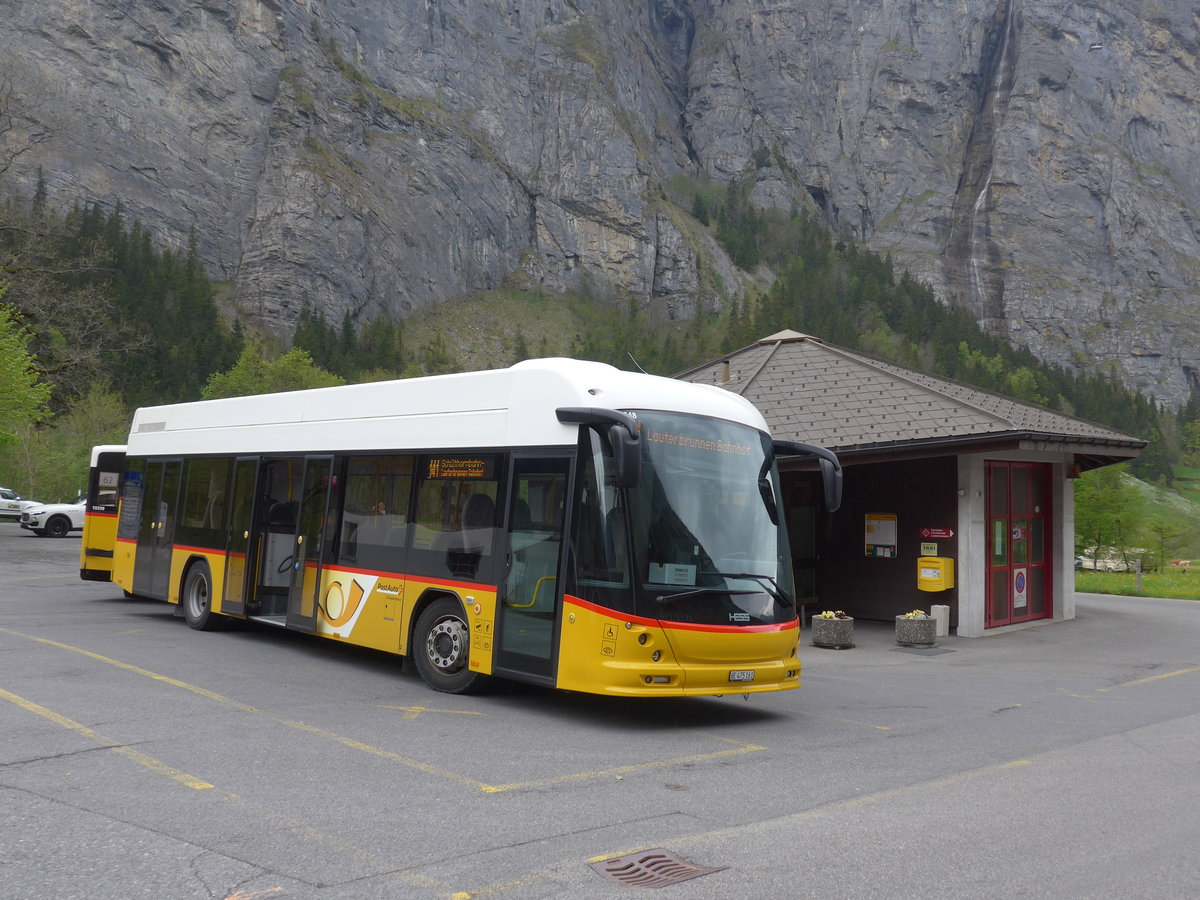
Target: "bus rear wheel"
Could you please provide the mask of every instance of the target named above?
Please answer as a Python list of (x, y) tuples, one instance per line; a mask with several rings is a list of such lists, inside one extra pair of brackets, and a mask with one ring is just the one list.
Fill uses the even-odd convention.
[(459, 694), (476, 692), (482, 685), (485, 677), (469, 670), (470, 634), (460, 605), (456, 600), (441, 598), (430, 604), (418, 618), (414, 635), (413, 650), (418, 671), (428, 685), (438, 691)]
[(197, 630), (210, 631), (220, 627), (220, 616), (211, 610), (212, 580), (210, 571), (206, 562), (200, 561), (190, 567), (185, 578), (181, 598), (185, 618), (189, 626)]

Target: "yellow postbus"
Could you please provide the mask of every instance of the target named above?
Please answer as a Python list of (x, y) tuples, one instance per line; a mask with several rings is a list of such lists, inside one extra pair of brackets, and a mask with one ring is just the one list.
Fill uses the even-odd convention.
[(125, 470), (125, 445), (99, 445), (92, 449), (84, 518), (84, 537), (81, 545), (80, 572), (83, 580), (111, 581), (121, 481)]
[(830, 451), (798, 443), (776, 448), (757, 409), (735, 393), (574, 360), (525, 361), (508, 369), (145, 408), (136, 411), (126, 446), (119, 514), (110, 547), (98, 532), (109, 520), (89, 515), (84, 542), (93, 555), (111, 549), (111, 579), (128, 593), (177, 603), (190, 626), (206, 631), (242, 618), (410, 657), (433, 689), (468, 692), (493, 675), (589, 693), (630, 696), (676, 696), (773, 691), (797, 686), (799, 632), (775, 459), (776, 451), (811, 455), (824, 474), (827, 505), (837, 507), (841, 470)]

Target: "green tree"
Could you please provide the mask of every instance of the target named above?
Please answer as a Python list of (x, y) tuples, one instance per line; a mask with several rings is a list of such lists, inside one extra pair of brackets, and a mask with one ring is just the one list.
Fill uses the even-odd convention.
[(363, 329), (359, 342), (358, 356), (360, 369), (364, 371), (381, 372), (390, 372), (392, 377), (396, 377), (403, 369), (403, 332), (401, 326), (380, 315), (368, 322)]
[(421, 349), (421, 359), (425, 373), (433, 375), (450, 373), (456, 371), (453, 354), (442, 332), (437, 332)]
[(337, 339), (333, 330), (326, 321), (323, 315), (314, 308), (306, 297), (302, 302), (292, 338), (292, 347), (306, 351), (316, 364), (328, 369), (332, 367)]
[(728, 186), (724, 201), (717, 211), (717, 229), (716, 236), (734, 263), (743, 269), (749, 270), (754, 268), (760, 260), (758, 241), (760, 230), (760, 218), (749, 201), (750, 181), (740, 183), (732, 183)]
[(1075, 482), (1075, 552), (1085, 552), (1096, 560), (1102, 556), (1105, 548), (1111, 547), (1123, 550), (1129, 547), (1142, 527), (1145, 518), (1141, 498), (1126, 482), (1128, 464), (1106, 466), (1086, 473)]
[(202, 399), (212, 399), (291, 391), (345, 384), (344, 379), (316, 365), (307, 351), (296, 347), (274, 360), (265, 359), (261, 347), (248, 345), (232, 368), (212, 375), (201, 392)]
[[(21, 429), (34, 425), (46, 417), (51, 388), (39, 379), (34, 358), (27, 350), (31, 335), (11, 306), (0, 303), (0, 444), (15, 439)], [(0, 302), (7, 292), (7, 284), (0, 283)]]
[(1182, 460), (1187, 466), (1200, 467), (1200, 418), (1189, 423), (1183, 428), (1182, 437)]
[[(85, 488), (91, 449), (96, 444), (123, 444), (129, 428), (129, 413), (120, 397), (106, 383), (94, 383), (58, 417), (39, 426), (28, 425), (20, 429), (17, 440), (4, 457), (4, 469), (18, 475), (11, 480), (21, 484), (28, 494), (45, 501), (64, 501), (72, 499)], [(0, 481), (8, 481), (7, 474)]]

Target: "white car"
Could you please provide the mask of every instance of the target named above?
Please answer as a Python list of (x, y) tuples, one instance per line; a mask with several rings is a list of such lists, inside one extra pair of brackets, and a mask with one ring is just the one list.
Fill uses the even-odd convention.
[(18, 521), (23, 511), (29, 507), (42, 504), (37, 501), (24, 500), (14, 491), (8, 488), (0, 487), (0, 518), (10, 518)]
[(1086, 552), (1078, 558), (1076, 565), (1078, 569), (1099, 571), (1108, 573), (1121, 572), (1135, 572), (1139, 560), (1146, 556), (1148, 551), (1142, 548), (1129, 548), (1123, 551), (1112, 548), (1103, 548), (1098, 558), (1093, 557), (1092, 552)]
[(21, 527), (29, 530), (40, 536), (63, 537), (73, 531), (82, 531), (86, 506), (86, 497), (81, 495), (72, 503), (50, 504), (38, 504), (23, 511), (21, 515)]

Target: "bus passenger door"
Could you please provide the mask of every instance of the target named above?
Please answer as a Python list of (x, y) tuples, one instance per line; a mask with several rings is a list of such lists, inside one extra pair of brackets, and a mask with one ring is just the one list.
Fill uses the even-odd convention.
[(168, 595), (178, 490), (181, 466), (181, 460), (149, 460), (146, 464), (145, 478), (134, 570), (133, 594), (165, 600)]
[(297, 516), (286, 627), (308, 632), (316, 631), (317, 598), (320, 587), (321, 562), (332, 483), (332, 456), (306, 457), (302, 492)]
[(495, 669), (552, 681), (562, 599), (562, 583), (558, 576), (563, 553), (563, 537), (572, 456), (524, 456), (514, 455), (511, 465), (507, 511), (507, 554), (499, 596)]
[(221, 611), (225, 614), (239, 616), (245, 614), (246, 601), (253, 598), (254, 574), (257, 570), (256, 550), (259, 537), (254, 526), (256, 489), (258, 477), (258, 458), (238, 458), (235, 465), (229, 515), (229, 529), (224, 589), (222, 595)]

